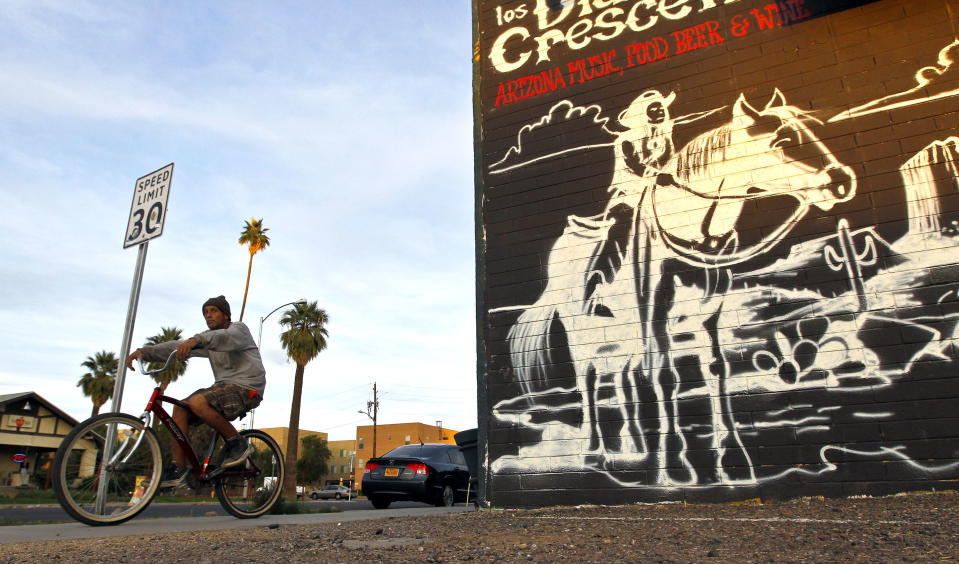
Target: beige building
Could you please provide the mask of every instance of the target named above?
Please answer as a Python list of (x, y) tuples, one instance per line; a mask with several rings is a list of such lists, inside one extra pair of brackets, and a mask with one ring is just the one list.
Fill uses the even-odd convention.
[[(277, 443), (280, 449), (285, 455), (287, 451), (287, 441), (289, 429), (286, 427), (275, 427), (273, 428), (261, 428), (260, 430), (270, 435)], [(303, 429), (299, 429), (298, 434), (298, 440), (302, 440), (304, 437), (316, 435), (326, 442), (328, 439), (328, 434), (324, 432), (312, 431)], [(303, 446), (300, 443), (300, 448)]]
[(329, 472), (321, 479), (321, 484), (341, 484), (348, 487), (353, 485), (353, 467), (355, 464), (356, 440), (338, 440), (336, 441), (328, 441), (328, 447), (332, 455), (329, 461)]
[[(300, 429), (299, 434), (300, 441), (307, 436), (315, 435), (320, 437), (326, 442), (332, 456), (328, 462), (329, 471), (318, 480), (316, 484), (311, 484), (319, 487), (329, 484), (337, 484), (350, 485), (352, 472), (351, 459), (356, 450), (356, 440), (328, 441), (328, 433)], [(281, 450), (285, 456), (287, 443), (288, 428), (284, 427), (266, 428), (260, 430), (267, 433), (276, 440)], [(297, 453), (302, 456), (302, 443)]]
[(377, 425), (376, 430), (374, 454), (374, 437), (372, 425), (362, 426), (357, 427), (356, 450), (356, 461), (354, 473), (354, 477), (357, 488), (361, 488), (362, 475), (365, 461), (375, 456), (384, 454), (398, 446), (416, 443), (440, 443), (455, 444), (453, 437), (458, 431), (444, 428), (440, 425), (431, 425), (413, 422), (408, 423)]
[[(0, 486), (19, 486), (27, 484), (30, 476), (49, 467), (56, 451), (65, 435), (69, 433), (78, 422), (73, 418), (34, 392), (24, 392), (15, 394), (0, 395)], [(49, 487), (48, 472), (42, 472), (47, 475), (41, 479), (44, 483), (32, 484), (41, 488)], [(13, 458), (20, 459), (22, 454), (23, 462), (16, 462)]]
[[(287, 451), (287, 441), (289, 429), (286, 427), (275, 427), (258, 429), (268, 434), (277, 442), (280, 449), (285, 458)], [(301, 441), (304, 437), (311, 436), (318, 436), (324, 441), (328, 441), (328, 433), (302, 429), (298, 429), (298, 440)], [(300, 443), (297, 452), (299, 457), (302, 452), (302, 443)], [(297, 484), (306, 486), (298, 477)], [(287, 468), (287, 473), (296, 469)]]

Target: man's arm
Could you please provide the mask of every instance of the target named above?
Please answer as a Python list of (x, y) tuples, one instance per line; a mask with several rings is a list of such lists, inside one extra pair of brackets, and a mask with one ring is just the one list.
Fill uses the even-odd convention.
[(134, 359), (143, 359), (143, 351), (139, 348), (129, 354), (126, 360), (126, 365), (128, 369), (133, 369), (133, 363)]
[(138, 358), (148, 362), (158, 362), (165, 361), (172, 352), (176, 351), (176, 358), (182, 361), (189, 357), (192, 349), (197, 346), (196, 340), (192, 338), (185, 340), (169, 341), (152, 345), (145, 345), (129, 354), (126, 360), (127, 368), (133, 369), (133, 361)]
[(192, 338), (187, 339), (180, 343), (176, 350), (176, 358), (181, 361), (185, 360), (190, 356), (190, 352), (198, 345), (198, 341), (194, 338), (190, 337)]

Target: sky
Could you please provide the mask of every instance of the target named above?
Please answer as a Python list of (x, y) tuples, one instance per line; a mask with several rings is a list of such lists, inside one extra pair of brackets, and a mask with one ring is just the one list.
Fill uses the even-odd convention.
[[(186, 337), (206, 329), (200, 307), (208, 297), (225, 294), (238, 321), (250, 253), (237, 242), (246, 220), (262, 219), (272, 244), (255, 256), (244, 321), (257, 338), (261, 318), (282, 304), (300, 299), (314, 301), (329, 314), (327, 349), (305, 367), (300, 428), (328, 433), (330, 440), (354, 439), (356, 426), (371, 424), (364, 412), (377, 384), (380, 424), (418, 422), (459, 430), (476, 427), (476, 351), (471, 74), (471, 9), (468, 0), (205, 2), (4, 1), (0, 30), (0, 210), (4, 217), (0, 250), (0, 394), (34, 391), (79, 421), (90, 416), (93, 404), (77, 387), (85, 359), (104, 349), (120, 355), (138, 248), (122, 249), (136, 178), (175, 162), (163, 235), (149, 242), (132, 340), (134, 348), (165, 327), (180, 327)], [(295, 367), (280, 346), (282, 308), (263, 322), (261, 350), (268, 376), (264, 400), (255, 413), (255, 427), (288, 426)], [(154, 385), (148, 377), (127, 370), (120, 411), (140, 414)], [(167, 392), (180, 398), (213, 383), (208, 361), (199, 357)]]

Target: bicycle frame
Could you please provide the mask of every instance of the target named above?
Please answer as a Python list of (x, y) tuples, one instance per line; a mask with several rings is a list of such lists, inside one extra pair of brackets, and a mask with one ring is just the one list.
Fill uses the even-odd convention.
[[(154, 389), (143, 413), (140, 417), (146, 427), (151, 427), (152, 419), (154, 414), (164, 426), (170, 431), (172, 440), (176, 441), (188, 462), (192, 467), (195, 475), (202, 481), (223, 477), (254, 477), (261, 471), (251, 459), (250, 462), (252, 468), (248, 469), (231, 468), (223, 470), (212, 469), (212, 475), (208, 474), (210, 462), (217, 440), (222, 435), (214, 429), (214, 435), (202, 463), (199, 460), (187, 436), (168, 413), (161, 407), (164, 401), (180, 407), (192, 414), (189, 405), (180, 400), (161, 394), (159, 386)], [(173, 361), (175, 354), (173, 350), (162, 367), (152, 370), (144, 370), (142, 359), (137, 359), (140, 366), (140, 372), (148, 376), (162, 371)], [(126, 456), (124, 462), (135, 452), (141, 437)], [(117, 457), (113, 457), (110, 461), (115, 461)], [(122, 448), (117, 451), (122, 452)]]
[[(161, 394), (160, 388), (156, 386), (140, 418), (146, 426), (150, 426), (154, 415), (170, 431), (171, 437), (180, 447), (186, 458), (187, 462), (191, 465), (196, 476), (203, 481), (224, 477), (255, 477), (260, 471), (253, 460), (249, 460), (251, 468), (230, 468), (217, 472), (216, 468), (212, 469), (213, 476), (208, 473), (211, 458), (218, 439), (221, 435), (218, 431), (214, 430), (214, 434), (202, 463), (197, 456), (196, 452), (186, 435), (162, 406), (163, 402), (174, 404), (192, 413), (188, 404), (180, 400)], [(127, 457), (131, 455), (138, 445), (134, 445)]]

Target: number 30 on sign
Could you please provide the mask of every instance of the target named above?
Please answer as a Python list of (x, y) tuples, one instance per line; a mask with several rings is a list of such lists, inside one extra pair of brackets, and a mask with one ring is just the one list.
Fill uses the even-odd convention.
[(174, 162), (162, 168), (137, 179), (133, 196), (130, 215), (123, 247), (126, 248), (140, 244), (162, 235), (173, 171)]

